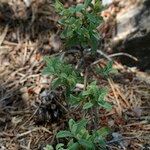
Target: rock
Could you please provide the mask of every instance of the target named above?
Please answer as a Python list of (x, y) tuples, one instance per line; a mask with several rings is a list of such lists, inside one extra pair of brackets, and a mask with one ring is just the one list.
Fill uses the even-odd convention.
[(130, 54), (138, 58), (139, 61), (137, 62), (134, 61), (125, 57), (122, 61), (123, 63), (128, 65), (131, 66), (136, 66), (140, 68), (138, 69), (145, 70), (150, 70), (150, 21), (150, 0), (123, 0), (118, 3), (119, 8), (120, 7), (121, 7), (121, 11), (120, 12), (116, 14), (116, 29), (113, 34), (112, 41), (112, 45), (113, 49), (122, 50), (125, 52)]
[(102, 0), (102, 5), (107, 5), (111, 4), (113, 0)]
[(26, 5), (26, 7), (30, 7), (30, 6), (32, 2), (31, 0), (24, 0), (24, 2)]

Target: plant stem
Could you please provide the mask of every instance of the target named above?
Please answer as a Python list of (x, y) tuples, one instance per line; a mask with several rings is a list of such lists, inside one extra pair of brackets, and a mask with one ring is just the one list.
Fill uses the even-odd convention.
[(95, 128), (97, 131), (99, 124), (99, 115), (97, 107), (95, 107), (93, 108), (94, 114), (94, 120), (96, 125)]
[(90, 113), (92, 120), (92, 121), (94, 125), (95, 130), (99, 129), (98, 128), (98, 117), (99, 119), (97, 111), (97, 107), (93, 107), (93, 109), (92, 107)]

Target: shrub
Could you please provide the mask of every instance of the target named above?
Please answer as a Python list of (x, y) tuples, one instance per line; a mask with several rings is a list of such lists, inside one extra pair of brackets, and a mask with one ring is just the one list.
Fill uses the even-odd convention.
[[(46, 66), (43, 72), (45, 74), (51, 75), (55, 78), (53, 79), (51, 88), (55, 89), (60, 86), (62, 87), (65, 93), (66, 99), (68, 104), (75, 105), (82, 107), (84, 112), (87, 112), (94, 117), (94, 124), (96, 124), (95, 128), (91, 132), (86, 126), (91, 123), (85, 119), (79, 120), (81, 121), (76, 122), (72, 119), (69, 120), (69, 130), (59, 131), (56, 137), (59, 138), (64, 138), (66, 141), (63, 143), (58, 143), (55, 148), (57, 150), (90, 150), (105, 149), (106, 147), (105, 141), (105, 137), (108, 132), (106, 128), (97, 129), (99, 128), (98, 122), (99, 118), (98, 115), (97, 110), (101, 107), (105, 109), (110, 110), (112, 106), (107, 102), (105, 101), (105, 97), (107, 93), (106, 88), (101, 88), (97, 85), (97, 81), (92, 81), (88, 79), (86, 87), (77, 92), (75, 90), (77, 83), (84, 84), (85, 78), (80, 72), (81, 68), (76, 69), (73, 65), (69, 64), (63, 60), (58, 57), (45, 57)], [(85, 0), (83, 4), (78, 4), (69, 8), (65, 8), (62, 3), (58, 0), (56, 0), (54, 7), (55, 7), (56, 11), (60, 14), (61, 18), (59, 22), (63, 30), (61, 36), (64, 40), (65, 46), (65, 50), (74, 46), (79, 46), (83, 57), (83, 51), (89, 49), (90, 54), (96, 54), (100, 39), (100, 37), (97, 31), (97, 28), (102, 21), (100, 14), (102, 8), (100, 4), (100, 0), (95, 0), (94, 4), (91, 0)], [(112, 62), (109, 62), (104, 68), (94, 67), (93, 68), (97, 74), (101, 74), (106, 78), (112, 70)], [(52, 145), (47, 145), (46, 150), (52, 150), (54, 149)], [(96, 111), (95, 115), (91, 112)], [(91, 68), (90, 64), (87, 68)], [(89, 71), (89, 69), (86, 70)]]

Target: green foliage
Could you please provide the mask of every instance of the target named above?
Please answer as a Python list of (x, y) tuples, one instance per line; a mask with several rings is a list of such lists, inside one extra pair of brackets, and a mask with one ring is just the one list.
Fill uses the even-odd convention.
[(54, 150), (53, 146), (49, 145), (48, 145), (43, 149), (46, 150)]
[(53, 58), (45, 57), (44, 59), (47, 65), (44, 69), (43, 72), (43, 74), (52, 75), (56, 78), (52, 81), (52, 88), (54, 89), (59, 86), (64, 86), (66, 89), (66, 93), (68, 96), (73, 89), (74, 89), (77, 82), (81, 81), (81, 77), (79, 73), (74, 67), (69, 64), (65, 63), (65, 62), (60, 60), (60, 58), (52, 57)]
[(64, 8), (63, 4), (58, 0), (56, 0), (55, 5), (54, 5), (57, 12), (60, 14), (61, 18), (59, 21), (60, 25), (63, 27), (63, 31), (61, 35), (62, 38), (64, 38), (67, 46), (70, 47), (78, 45), (82, 46), (84, 48), (90, 47), (93, 51), (96, 51), (99, 44), (99, 40), (100, 38), (99, 33), (98, 33), (96, 28), (99, 26), (102, 21), (102, 17), (101, 19), (100, 14), (102, 8), (100, 0), (96, 0), (94, 4), (93, 5), (92, 0), (85, 0), (83, 4), (78, 4), (75, 6), (70, 7), (68, 8)]
[[(104, 108), (109, 110), (111, 109), (111, 105), (105, 101), (105, 97), (107, 93), (107, 90), (104, 88), (99, 88), (96, 84), (96, 82), (93, 82), (88, 85), (86, 90), (81, 92), (75, 96), (74, 96), (71, 94), (75, 87), (75, 85), (81, 81), (81, 77), (79, 73), (80, 72), (77, 72), (73, 66), (62, 61), (58, 58), (52, 57), (53, 58), (45, 57), (44, 59), (46, 62), (47, 66), (44, 68), (43, 73), (44, 74), (52, 75), (56, 78), (52, 81), (52, 87), (53, 89), (59, 86), (64, 86), (66, 89), (66, 95), (72, 104), (83, 105), (83, 109), (88, 109), (94, 107), (100, 106)], [(105, 72), (107, 73), (110, 71), (107, 68)], [(110, 67), (105, 67), (108, 68)]]
[(96, 68), (96, 72), (97, 74), (101, 74), (102, 76), (107, 78), (107, 76), (108, 78), (111, 73), (114, 73), (118, 70), (113, 69), (112, 64), (113, 66), (113, 61), (109, 61), (105, 67), (101, 68)]
[(76, 96), (76, 97), (72, 95), (71, 98), (72, 102), (75, 104), (77, 104), (82, 103), (83, 105), (83, 109), (88, 109), (94, 107), (94, 108), (100, 106), (108, 110), (110, 110), (112, 107), (109, 103), (105, 101), (105, 97), (107, 93), (107, 90), (104, 88), (99, 88), (96, 84), (96, 82), (93, 82), (88, 85), (86, 90), (81, 92), (80, 94)]
[[(68, 143), (65, 147), (67, 148), (64, 148), (64, 144), (60, 144), (62, 143), (56, 145), (56, 150), (90, 150), (97, 150), (99, 146), (100, 147), (103, 147), (103, 149), (107, 148), (104, 146), (106, 146), (104, 138), (108, 133), (110, 131), (106, 128), (102, 128), (96, 131), (94, 131), (90, 134), (86, 127), (88, 121), (84, 119), (78, 122), (76, 122), (72, 119), (70, 119), (69, 122), (69, 131), (59, 131), (57, 134), (57, 138), (66, 138), (68, 142)], [(45, 149), (48, 150), (50, 149)]]
[[(99, 34), (96, 29), (102, 21), (101, 16), (100, 18), (100, 13), (102, 9), (100, 0), (95, 0), (94, 3), (90, 0), (84, 0), (84, 4), (78, 4), (69, 8), (65, 8), (62, 3), (58, 0), (56, 0), (54, 5), (57, 12), (60, 14), (61, 18), (58, 23), (63, 27), (63, 31), (61, 36), (65, 41), (66, 47), (79, 46), (83, 49), (90, 48), (92, 53), (96, 51), (98, 47), (100, 38)], [(87, 110), (91, 110), (96, 108), (102, 107), (108, 110), (111, 110), (111, 105), (105, 101), (105, 97), (107, 93), (107, 90), (98, 86), (96, 81), (90, 83), (87, 80), (87, 86), (85, 90), (81, 90), (80, 92), (76, 92), (75, 89), (77, 82), (82, 84), (84, 80), (80, 73), (73, 66), (63, 61), (58, 57), (54, 57), (50, 58), (46, 56), (44, 59), (47, 66), (44, 68), (43, 73), (44, 74), (50, 75), (54, 77), (52, 84), (52, 89), (55, 89), (60, 86), (64, 89), (67, 98), (72, 105), (77, 105), (82, 107), (84, 111)], [(69, 130), (64, 130), (58, 132), (56, 137), (65, 139), (65, 143), (68, 142), (67, 144), (62, 143), (58, 143), (54, 149), (52, 145), (47, 145), (44, 150), (89, 150), (106, 149), (105, 138), (108, 133), (109, 132), (107, 128), (103, 128), (96, 130), (89, 131), (86, 126), (87, 126), (88, 121), (84, 119), (76, 123), (73, 119), (70, 119), (68, 125), (69, 123)], [(96, 67), (96, 72), (101, 74), (106, 78), (112, 71), (112, 62), (110, 62), (105, 67), (100, 69)], [(99, 116), (95, 117), (95, 121)]]
[[(59, 143), (58, 145), (57, 143), (55, 150), (67, 150), (63, 148), (64, 146), (64, 144), (63, 143)], [(48, 145), (43, 149), (46, 150), (54, 150), (53, 146), (52, 145)]]
[(87, 86), (87, 90), (82, 93), (84, 94), (82, 94), (88, 101), (83, 107), (84, 109), (88, 109), (90, 107), (84, 107), (88, 105), (86, 104), (90, 105), (88, 104), (90, 103), (94, 104), (90, 106), (99, 106), (97, 105), (104, 107), (106, 109), (111, 109), (111, 105), (107, 103), (104, 99), (107, 93), (107, 90), (103, 88), (99, 88), (96, 84), (96, 82), (92, 82), (91, 84)]

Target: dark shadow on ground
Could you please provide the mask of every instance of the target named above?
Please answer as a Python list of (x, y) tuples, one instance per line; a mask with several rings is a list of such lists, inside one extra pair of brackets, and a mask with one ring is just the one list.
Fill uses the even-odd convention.
[[(23, 7), (21, 8), (18, 7), (20, 6), (11, 6), (7, 3), (1, 3), (0, 6), (0, 26), (4, 27), (9, 24), (9, 28), (10, 32), (12, 30), (16, 31), (18, 28), (19, 30), (23, 37), (22, 38), (26, 36), (27, 33), (28, 37), (29, 38), (34, 41), (40, 37), (38, 36), (46, 36), (48, 33), (48, 31), (55, 32), (57, 31), (56, 22), (54, 17), (55, 15), (54, 11), (49, 9), (53, 7), (51, 7), (49, 2), (45, 2), (45, 3), (34, 5), (28, 8), (23, 5), (23, 4), (19, 7)], [(17, 39), (12, 39), (11, 35), (9, 40), (9, 36), (7, 36), (7, 40), (8, 40), (12, 42), (16, 42)]]
[(26, 105), (23, 99), (22, 98), (21, 93), (19, 87), (17, 90), (16, 88), (14, 89), (12, 88), (11, 90), (4, 87), (0, 86), (0, 131), (3, 132), (5, 128), (6, 131), (6, 127), (8, 129), (12, 127), (12, 119), (15, 114), (15, 112), (21, 111), (25, 109), (26, 107)]

